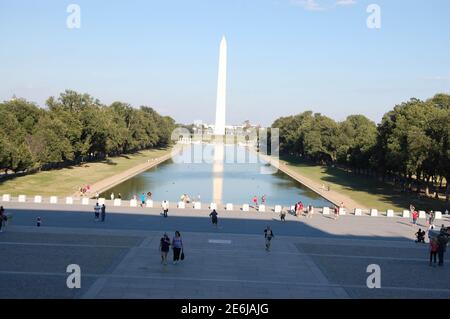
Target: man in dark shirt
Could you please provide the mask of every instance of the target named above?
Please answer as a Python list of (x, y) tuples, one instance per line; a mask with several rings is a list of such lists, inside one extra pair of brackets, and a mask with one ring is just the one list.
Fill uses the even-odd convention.
[(443, 266), (444, 262), (444, 254), (446, 250), (446, 245), (447, 247), (448, 240), (447, 236), (443, 233), (442, 232), (437, 236), (438, 248), (438, 260), (439, 258), (438, 266)]
[(212, 223), (212, 224), (216, 226), (217, 228), (218, 224), (218, 214), (215, 209), (210, 213), (209, 217), (210, 215)]
[(271, 241), (274, 236), (273, 232), (270, 227), (271, 226), (266, 226), (268, 227), (264, 230), (265, 238), (265, 242), (266, 250), (268, 251), (270, 250), (271, 242)]

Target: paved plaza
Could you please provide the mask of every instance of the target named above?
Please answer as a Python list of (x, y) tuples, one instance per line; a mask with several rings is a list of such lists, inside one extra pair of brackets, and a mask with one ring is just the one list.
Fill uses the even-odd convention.
[[(450, 298), (450, 261), (448, 257), (444, 267), (428, 267), (428, 244), (416, 244), (413, 239), (416, 228), (411, 227), (409, 219), (361, 216), (342, 216), (337, 220), (316, 213), (311, 219), (299, 218), (288, 215), (284, 223), (280, 222), (278, 214), (271, 212), (227, 212), (219, 210), (219, 229), (214, 228), (209, 221), (207, 210), (171, 209), (166, 219), (161, 216), (159, 209), (148, 208), (110, 207), (105, 223), (94, 222), (92, 207), (22, 203), (1, 203), (13, 217), (8, 229), (0, 235), (0, 298), (247, 298)], [(171, 237), (176, 229), (182, 233), (185, 249), (186, 259), (178, 265), (161, 266), (158, 248), (161, 235), (167, 231)], [(66, 285), (66, 266), (77, 263), (81, 268), (81, 289), (69, 289)], [(370, 263), (381, 266), (381, 289), (369, 289), (365, 283), (370, 274), (365, 271)], [(270, 253), (264, 250), (263, 229), (270, 224), (275, 235)], [(35, 222), (38, 216), (42, 218), (42, 227), (36, 227)], [(450, 224), (446, 215), (438, 224)]]

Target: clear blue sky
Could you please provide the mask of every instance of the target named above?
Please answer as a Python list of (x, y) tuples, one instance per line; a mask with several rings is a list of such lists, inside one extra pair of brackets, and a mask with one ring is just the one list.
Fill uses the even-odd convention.
[[(413, 97), (425, 99), (438, 92), (450, 92), (450, 0), (355, 0), (345, 5), (334, 5), (338, 0), (208, 0), (129, 1), (95, 0), (49, 1), (0, 0), (0, 100), (7, 100), (14, 94), (43, 105), (47, 97), (57, 95), (67, 88), (88, 93), (108, 104), (116, 100), (130, 102), (133, 106), (148, 105), (180, 122), (188, 123), (197, 120), (212, 122), (214, 118), (219, 44), (222, 34), (226, 36), (228, 43), (228, 95), (227, 124), (233, 124), (246, 120), (267, 125), (281, 115), (295, 114), (310, 109), (340, 120), (350, 114), (361, 113), (378, 122), (384, 113), (398, 103)], [(81, 29), (68, 29), (66, 8), (71, 2), (81, 6)], [(381, 29), (368, 29), (366, 8), (371, 2), (381, 6)]]

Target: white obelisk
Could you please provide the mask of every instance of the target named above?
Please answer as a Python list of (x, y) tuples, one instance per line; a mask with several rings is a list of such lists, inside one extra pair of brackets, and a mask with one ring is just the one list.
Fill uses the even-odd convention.
[(216, 117), (214, 135), (225, 135), (225, 129), (226, 107), (226, 94), (227, 60), (227, 43), (225, 37), (223, 35), (220, 45), (219, 61), (218, 76), (217, 95), (216, 106)]

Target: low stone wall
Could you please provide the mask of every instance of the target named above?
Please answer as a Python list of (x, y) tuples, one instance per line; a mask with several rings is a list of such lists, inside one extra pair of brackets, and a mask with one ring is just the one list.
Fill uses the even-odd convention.
[[(26, 203), (54, 205), (71, 205), (94, 206), (98, 203), (111, 207), (141, 207), (141, 200), (124, 200), (120, 199), (108, 200), (104, 198), (95, 199), (91, 199), (87, 197), (78, 198), (72, 197), (59, 197), (55, 196), (45, 197), (37, 195), (35, 196), (25, 196), (27, 195), (12, 196), (8, 194), (3, 194), (0, 198), (0, 205), (7, 206), (8, 203)], [(279, 214), (283, 212), (294, 214), (294, 206), (272, 205), (274, 206), (260, 205), (256, 207), (248, 203), (238, 204), (228, 203), (224, 204), (192, 202), (191, 203), (179, 202), (168, 202), (167, 203), (169, 209), (179, 209), (210, 210), (215, 209), (221, 211), (258, 211), (262, 213), (269, 212)], [(396, 217), (407, 218), (411, 218), (409, 209), (402, 212), (396, 212), (389, 210), (381, 212), (376, 209), (366, 209), (358, 208), (348, 211), (343, 208), (339, 208), (339, 215), (382, 217), (392, 218)], [(320, 213), (324, 215), (334, 215), (334, 210), (329, 207), (322, 207), (318, 208), (314, 208), (314, 213)], [(148, 198), (144, 205), (147, 208), (161, 208), (162, 202), (154, 201)], [(419, 219), (427, 219), (427, 214), (423, 211), (419, 211)], [(443, 213), (436, 210), (435, 215), (436, 220), (442, 219)]]

